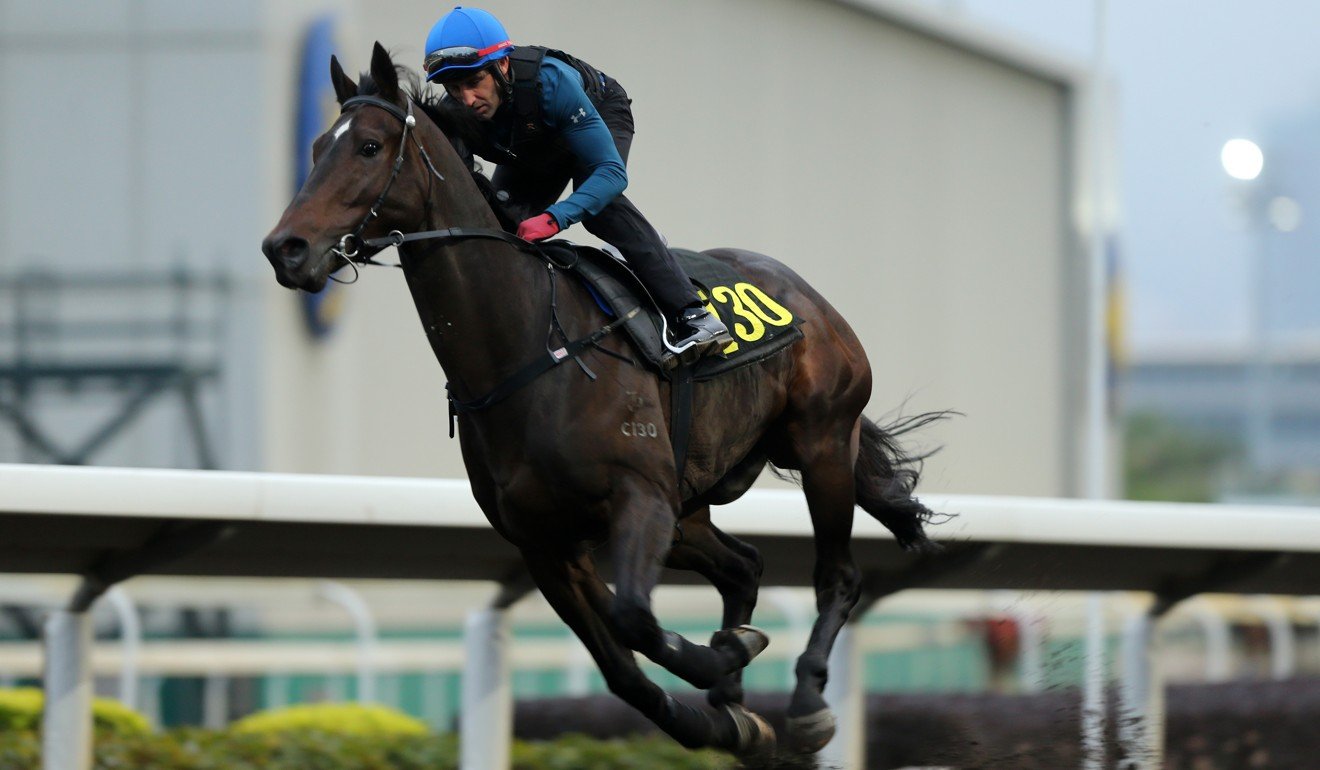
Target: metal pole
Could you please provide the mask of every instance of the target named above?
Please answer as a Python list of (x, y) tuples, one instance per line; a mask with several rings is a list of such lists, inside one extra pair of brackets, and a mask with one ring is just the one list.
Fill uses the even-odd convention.
[(338, 605), (348, 612), (354, 623), (358, 649), (357, 684), (357, 702), (376, 702), (376, 664), (377, 628), (371, 610), (358, 592), (343, 584), (333, 581), (323, 581), (318, 584), (317, 591), (321, 597)]
[(1207, 603), (1199, 603), (1194, 609), (1194, 614), (1203, 632), (1205, 644), (1205, 677), (1208, 682), (1225, 682), (1231, 677), (1231, 639), (1229, 625), (1222, 613)]
[(161, 677), (153, 675), (148, 675), (141, 678), (139, 691), (141, 700), (140, 712), (144, 714), (152, 725), (158, 727), (162, 724), (162, 718), (160, 692), (162, 681)]
[(1082, 718), (1083, 770), (1100, 770), (1105, 766), (1106, 754), (1105, 748), (1106, 708), (1105, 688), (1106, 682), (1105, 628), (1105, 596), (1098, 592), (1094, 592), (1089, 595), (1087, 603), (1087, 619), (1084, 649), (1084, 676)]
[(92, 710), (93, 686), (90, 661), (93, 634), (90, 615), (85, 611), (56, 610), (49, 615), (44, 626), (46, 656), (44, 678), (45, 698), (42, 733), (42, 770), (89, 770), (92, 766)]
[(1154, 661), (1154, 637), (1155, 619), (1143, 612), (1129, 617), (1124, 630), (1123, 641), (1124, 677), (1123, 684), (1124, 717), (1119, 726), (1119, 740), (1125, 757), (1119, 764), (1120, 770), (1155, 770), (1163, 765), (1163, 746), (1164, 708), (1163, 683)]
[[(1107, 498), (1109, 489), (1106, 341), (1106, 310), (1108, 303), (1106, 280), (1106, 208), (1107, 190), (1105, 137), (1106, 133), (1105, 91), (1107, 42), (1107, 0), (1093, 0), (1093, 56), (1089, 89), (1089, 113), (1090, 218), (1088, 258), (1088, 291), (1085, 483), (1086, 497), (1097, 500)], [(1082, 715), (1083, 769), (1101, 770), (1106, 762), (1104, 737), (1106, 725), (1104, 618), (1104, 596), (1094, 592), (1089, 599), (1085, 653), (1086, 660)]]
[(1108, 301), (1106, 273), (1107, 183), (1105, 171), (1106, 143), (1105, 102), (1106, 0), (1094, 0), (1094, 54), (1089, 89), (1090, 206), (1089, 243), (1087, 264), (1088, 288), (1087, 357), (1085, 478), (1086, 498), (1105, 499), (1109, 490), (1108, 468), (1107, 349), (1106, 316)]
[[(804, 595), (784, 586), (762, 591), (761, 596), (773, 603), (783, 616), (787, 625), (788, 637), (784, 648), (798, 650), (805, 648), (808, 640), (813, 621), (814, 605), (814, 597)], [(792, 691), (796, 684), (796, 658), (788, 656), (786, 666), (786, 689)]]
[(203, 726), (211, 730), (221, 730), (228, 724), (229, 702), (229, 679), (223, 674), (213, 673), (205, 676), (203, 688)]
[(134, 603), (122, 587), (116, 585), (104, 594), (119, 620), (122, 646), (119, 691), (119, 700), (129, 708), (138, 709), (138, 674), (142, 632), (139, 617)]
[(510, 766), (512, 723), (512, 691), (509, 674), (507, 617), (503, 609), (494, 607), (470, 612), (465, 625), (465, 664), (462, 686), (462, 711), (460, 739), (460, 770), (505, 770)]
[(1296, 669), (1296, 647), (1293, 626), (1281, 602), (1273, 597), (1258, 597), (1255, 602), (1256, 609), (1265, 621), (1270, 641), (1271, 665), (1271, 677), (1275, 680), (1284, 680), (1292, 677)]
[(828, 663), (829, 678), (823, 694), (836, 716), (836, 735), (819, 753), (821, 766), (854, 769), (864, 768), (866, 764), (865, 721), (866, 715), (862, 666), (856, 638), (856, 626), (850, 621), (844, 625), (836, 638)]
[(1165, 723), (1166, 719), (1165, 686), (1164, 675), (1158, 664), (1158, 654), (1159, 642), (1157, 632), (1158, 617), (1150, 617), (1147, 629), (1146, 643), (1144, 648), (1150, 688), (1147, 698), (1147, 722), (1146, 735), (1150, 770), (1158, 770), (1164, 766)]

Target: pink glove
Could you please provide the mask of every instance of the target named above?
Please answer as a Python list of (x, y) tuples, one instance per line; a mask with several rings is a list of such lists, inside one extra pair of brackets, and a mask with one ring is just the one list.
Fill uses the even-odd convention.
[(548, 213), (543, 214), (527, 219), (520, 223), (517, 233), (518, 237), (528, 241), (539, 241), (550, 237), (559, 232), (560, 228), (553, 216)]

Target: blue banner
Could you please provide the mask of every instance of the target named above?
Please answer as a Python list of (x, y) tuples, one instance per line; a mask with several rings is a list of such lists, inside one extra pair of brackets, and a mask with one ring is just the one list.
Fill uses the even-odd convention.
[[(311, 151), (313, 143), (333, 122), (338, 114), (338, 105), (329, 74), (329, 61), (337, 49), (335, 38), (336, 23), (333, 14), (326, 14), (311, 21), (304, 39), (299, 67), (297, 107), (294, 138), (294, 167), (293, 190), (296, 195), (312, 168)], [(317, 293), (301, 292), (305, 320), (310, 334), (317, 340), (328, 335), (342, 311), (343, 294), (341, 285), (332, 282)]]

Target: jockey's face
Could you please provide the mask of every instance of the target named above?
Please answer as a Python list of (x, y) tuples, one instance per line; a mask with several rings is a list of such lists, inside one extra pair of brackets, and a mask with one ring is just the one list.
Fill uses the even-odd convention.
[[(465, 78), (445, 84), (446, 90), (451, 98), (459, 101), (481, 119), (488, 120), (492, 118), (501, 103), (501, 92), (495, 79), (487, 67)], [(502, 59), (496, 64), (507, 78), (509, 65), (507, 59)]]

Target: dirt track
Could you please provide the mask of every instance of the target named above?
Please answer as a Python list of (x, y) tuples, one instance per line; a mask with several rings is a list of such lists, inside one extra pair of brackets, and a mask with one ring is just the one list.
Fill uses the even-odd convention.
[[(868, 770), (923, 766), (1020, 770), (1059, 770), (1080, 766), (1079, 692), (1057, 691), (1034, 696), (978, 695), (869, 696)], [(1221, 770), (1257, 768), (1309, 770), (1320, 766), (1320, 677), (1279, 682), (1237, 682), (1228, 684), (1171, 686), (1167, 692), (1166, 768), (1173, 770)], [(653, 725), (609, 695), (586, 698), (520, 702), (516, 708), (515, 731), (519, 738), (540, 739), (566, 732), (579, 732), (600, 737), (653, 732)], [(752, 696), (747, 703), (781, 729), (784, 696)], [(1111, 712), (1110, 767), (1117, 758), (1112, 735), (1116, 721)]]

